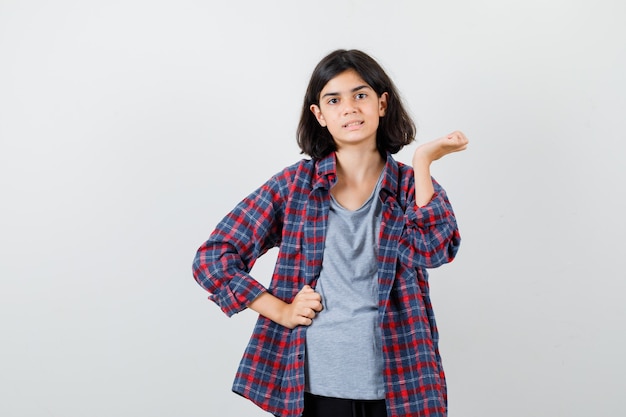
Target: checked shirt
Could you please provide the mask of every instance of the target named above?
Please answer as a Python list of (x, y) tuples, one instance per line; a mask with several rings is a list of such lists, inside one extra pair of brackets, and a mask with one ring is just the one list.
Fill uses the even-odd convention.
[[(445, 192), (434, 179), (435, 193), (428, 205), (417, 208), (414, 199), (414, 175), (411, 167), (395, 161), (391, 155), (387, 155), (379, 197), (383, 205), (378, 253), (379, 308), (378, 315), (381, 328), (387, 411), (389, 417), (414, 416), (444, 417), (448, 411), (445, 379), (438, 348), (438, 333), (430, 300), (427, 268), (434, 268), (451, 261), (458, 250), (460, 238), (454, 214)], [(325, 238), (325, 226), (329, 211), (330, 191), (336, 179), (336, 156), (332, 153), (321, 160), (303, 160), (281, 171), (238, 204), (217, 226), (207, 241), (198, 249), (193, 266), (194, 277), (200, 285), (210, 293), (209, 299), (213, 301), (229, 316), (241, 311), (261, 293), (267, 291), (289, 303), (306, 283), (314, 287), (321, 269)], [(275, 416), (296, 417), (302, 415), (305, 381), (305, 348), (306, 326), (300, 326), (290, 330), (260, 315), (239, 366), (232, 389)], [(276, 265), (269, 288), (265, 288), (249, 274), (257, 258), (276, 245), (279, 249)]]

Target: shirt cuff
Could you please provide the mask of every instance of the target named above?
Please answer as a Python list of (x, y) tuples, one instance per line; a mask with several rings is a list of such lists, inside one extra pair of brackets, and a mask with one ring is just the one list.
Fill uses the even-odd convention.
[(227, 285), (222, 288), (221, 290), (210, 295), (209, 299), (217, 304), (227, 316), (231, 316), (243, 310), (262, 293), (267, 291), (264, 286), (250, 276), (244, 274), (232, 278)]
[(450, 215), (444, 197), (442, 193), (435, 192), (428, 204), (418, 208), (415, 204), (408, 206), (405, 214), (409, 225), (413, 224), (419, 227), (429, 227), (441, 223), (442, 218), (446, 218)]

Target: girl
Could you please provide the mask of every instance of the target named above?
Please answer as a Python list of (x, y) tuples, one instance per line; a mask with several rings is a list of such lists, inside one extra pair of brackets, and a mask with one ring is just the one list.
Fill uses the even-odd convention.
[[(461, 242), (456, 221), (445, 191), (430, 176), (430, 163), (446, 155), (466, 148), (469, 140), (459, 131), (415, 148), (411, 167), (395, 161), (392, 156), (415, 139), (415, 125), (409, 117), (391, 80), (375, 60), (359, 50), (338, 50), (323, 58), (314, 70), (307, 89), (298, 130), (298, 145), (310, 157), (282, 170), (246, 198), (220, 222), (207, 241), (198, 249), (193, 268), (195, 279), (228, 316), (250, 307), (260, 315), (235, 377), (233, 390), (274, 415), (286, 417), (445, 416), (447, 411), (445, 381), (438, 348), (438, 334), (430, 301), (426, 268), (435, 268), (453, 259)], [(248, 275), (257, 258), (276, 245), (279, 249), (275, 270), (268, 289)]]

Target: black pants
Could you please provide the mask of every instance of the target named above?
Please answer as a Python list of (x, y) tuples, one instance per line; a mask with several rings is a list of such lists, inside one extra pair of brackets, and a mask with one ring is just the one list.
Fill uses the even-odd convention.
[(304, 410), (303, 417), (387, 417), (386, 410), (385, 400), (356, 400), (327, 397), (305, 393), (304, 402)]

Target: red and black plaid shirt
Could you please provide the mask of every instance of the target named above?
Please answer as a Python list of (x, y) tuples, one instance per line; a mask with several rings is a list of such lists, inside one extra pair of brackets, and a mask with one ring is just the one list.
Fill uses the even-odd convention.
[[(460, 238), (454, 214), (444, 190), (433, 180), (436, 192), (429, 204), (418, 209), (414, 199), (414, 176), (412, 168), (396, 161), (388, 154), (379, 196), (383, 205), (378, 253), (379, 309), (388, 417), (412, 416), (445, 416), (447, 411), (445, 379), (438, 350), (438, 333), (430, 300), (427, 268), (434, 268), (451, 261), (458, 250)], [(303, 160), (277, 174), (235, 207), (218, 225), (208, 240), (198, 250), (193, 266), (194, 276), (198, 283), (210, 293), (209, 297), (229, 316), (241, 311), (262, 292), (267, 291), (289, 303), (306, 283), (314, 287), (320, 273), (325, 241), (325, 227), (329, 210), (330, 190), (336, 179), (336, 157), (332, 154), (322, 160)], [(277, 416), (296, 417), (302, 414), (305, 382), (305, 347), (306, 327), (300, 326), (291, 330), (260, 316), (240, 364), (233, 386), (233, 391), (251, 400), (265, 410)], [(277, 262), (269, 288), (265, 288), (249, 275), (256, 259), (274, 246), (279, 246)]]

